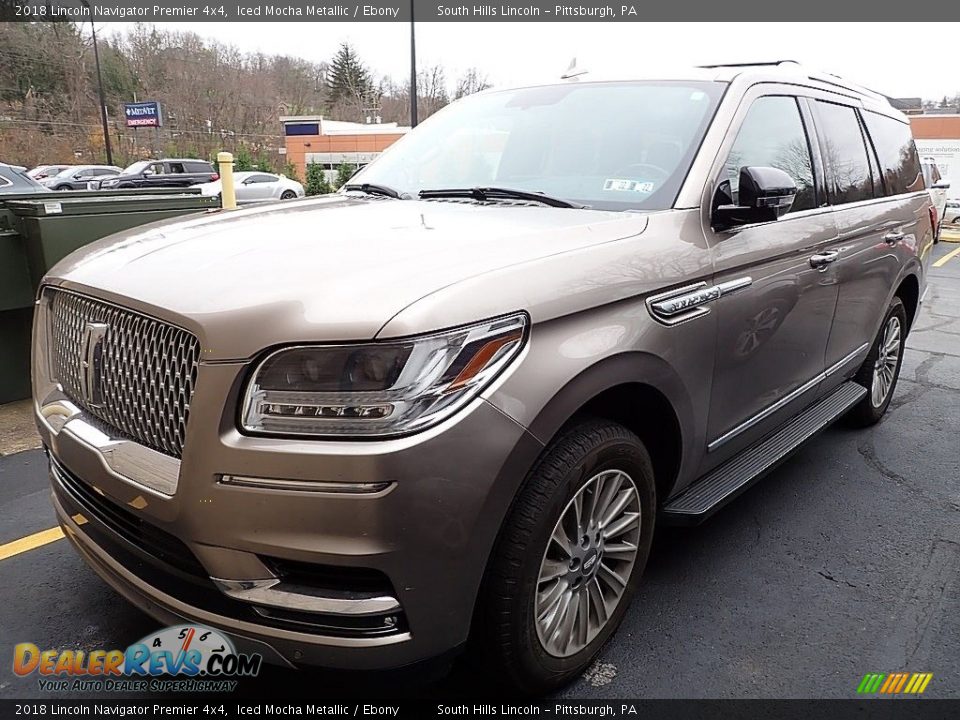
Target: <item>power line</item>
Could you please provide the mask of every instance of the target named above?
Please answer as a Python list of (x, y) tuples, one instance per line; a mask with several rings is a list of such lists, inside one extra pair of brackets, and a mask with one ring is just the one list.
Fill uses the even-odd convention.
[[(7, 123), (13, 123), (33, 125), (54, 125), (93, 129), (100, 128), (98, 124), (63, 121), (45, 120), (33, 120), (4, 117), (0, 116), (0, 125)], [(161, 129), (173, 134), (191, 134), (217, 136), (221, 135), (220, 130), (213, 131), (181, 129), (166, 127)], [(225, 131), (230, 137), (258, 137), (278, 139), (285, 137), (280, 134), (257, 133)], [(121, 134), (132, 131), (133, 128), (120, 127), (113, 131)]]

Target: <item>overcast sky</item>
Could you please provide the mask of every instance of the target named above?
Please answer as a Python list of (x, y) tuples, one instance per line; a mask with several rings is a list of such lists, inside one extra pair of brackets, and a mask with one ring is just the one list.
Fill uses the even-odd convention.
[[(947, 53), (933, 50), (960, 37), (960, 23), (603, 23), (530, 23), (433, 22), (417, 24), (418, 65), (443, 64), (450, 82), (469, 67), (478, 67), (494, 85), (503, 86), (557, 78), (575, 55), (579, 66), (593, 71), (654, 71), (658, 68), (725, 62), (791, 59), (841, 76), (882, 93), (896, 97), (919, 96), (932, 100), (960, 92), (960, 64)], [(389, 75), (399, 82), (409, 74), (409, 23), (256, 23), (157, 23), (158, 27), (190, 31), (231, 44), (248, 51), (296, 55), (314, 61), (328, 60), (342, 41), (349, 41), (376, 75)], [(104, 28), (107, 32), (123, 30), (125, 23), (111, 23)]]

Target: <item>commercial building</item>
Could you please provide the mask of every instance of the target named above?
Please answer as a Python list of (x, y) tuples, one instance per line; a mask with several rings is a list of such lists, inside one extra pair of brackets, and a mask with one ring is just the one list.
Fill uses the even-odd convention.
[(280, 118), (284, 128), (285, 152), (287, 161), (295, 166), (298, 176), (302, 181), (306, 176), (306, 164), (317, 163), (322, 165), (328, 178), (332, 180), (341, 164), (346, 163), (359, 166), (367, 165), (384, 150), (411, 129), (394, 123), (361, 123), (327, 120), (320, 116), (284, 116)]
[(930, 157), (934, 159), (944, 180), (952, 184), (947, 193), (950, 198), (960, 198), (960, 114), (924, 114), (910, 116), (912, 130), (921, 157)]

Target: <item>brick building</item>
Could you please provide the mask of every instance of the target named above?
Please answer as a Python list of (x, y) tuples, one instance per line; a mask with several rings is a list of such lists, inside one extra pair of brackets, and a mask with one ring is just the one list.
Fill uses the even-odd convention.
[(384, 150), (411, 129), (392, 123), (380, 123), (366, 124), (328, 120), (320, 116), (285, 116), (280, 118), (284, 128), (286, 160), (295, 166), (299, 178), (306, 179), (306, 165), (311, 162), (321, 164), (325, 169), (328, 179), (333, 179), (340, 164), (345, 163), (361, 166), (370, 162)]

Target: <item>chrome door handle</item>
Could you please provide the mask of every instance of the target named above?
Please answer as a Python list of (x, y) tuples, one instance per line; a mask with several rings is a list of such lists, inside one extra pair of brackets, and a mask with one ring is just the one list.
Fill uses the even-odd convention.
[(883, 238), (886, 243), (890, 245), (895, 245), (900, 241), (904, 239), (905, 235), (903, 231), (898, 229), (888, 232)]
[(830, 263), (836, 261), (839, 255), (839, 251), (832, 250), (823, 253), (819, 253), (814, 255), (809, 258), (809, 262), (810, 266), (819, 270), (822, 271), (826, 270)]

